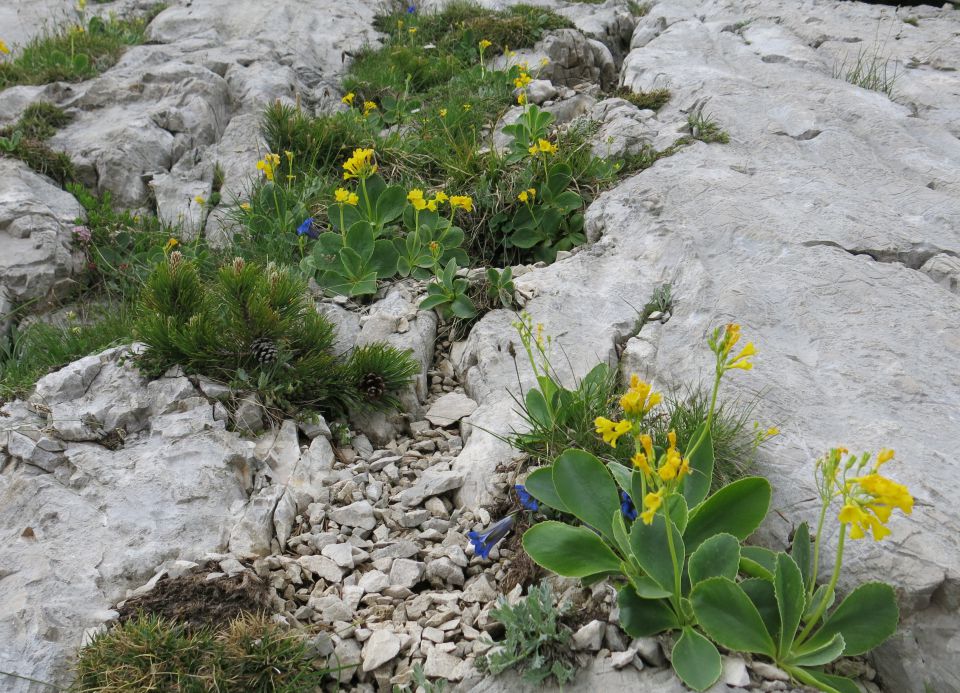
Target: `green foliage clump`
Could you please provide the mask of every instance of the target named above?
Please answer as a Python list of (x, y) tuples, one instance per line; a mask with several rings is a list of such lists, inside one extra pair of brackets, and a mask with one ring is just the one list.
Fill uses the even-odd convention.
[(158, 4), (149, 10), (145, 16), (131, 19), (104, 18), (93, 16), (87, 19), (81, 11), (76, 23), (36, 36), (27, 43), (12, 60), (0, 62), (0, 89), (17, 85), (44, 84), (59, 81), (75, 82), (94, 77), (115, 64), (126, 48), (144, 42), (146, 27), (151, 19), (164, 8)]
[(531, 586), (527, 596), (512, 607), (501, 597), (497, 607), (491, 611), (491, 616), (505, 626), (505, 638), (493, 653), (476, 658), (477, 670), (497, 675), (511, 668), (520, 669), (525, 679), (534, 683), (543, 683), (552, 677), (561, 686), (573, 679), (577, 667), (576, 660), (570, 640), (572, 632), (561, 620), (563, 613), (555, 604), (549, 585), (545, 582), (540, 586)]
[(347, 359), (333, 353), (334, 329), (328, 320), (317, 312), (307, 295), (305, 283), (285, 268), (246, 262), (239, 258), (220, 268), (213, 281), (203, 282), (195, 264), (175, 251), (158, 264), (143, 290), (135, 333), (147, 348), (138, 360), (143, 371), (156, 375), (177, 364), (187, 372), (199, 374), (246, 389), (259, 391), (267, 407), (290, 412), (302, 407), (338, 414), (354, 408), (385, 408), (399, 405), (394, 394), (408, 383), (418, 369), (410, 354), (378, 343), (357, 348)]
[(617, 97), (622, 98), (642, 109), (646, 109), (657, 111), (665, 105), (671, 97), (671, 92), (664, 88), (647, 91), (636, 92), (627, 87), (620, 87), (612, 94)]
[(177, 690), (186, 693), (212, 693), (218, 691), (238, 691), (262, 693), (300, 693), (320, 686), (329, 670), (315, 667), (307, 641), (296, 633), (288, 631), (264, 618), (254, 617), (241, 618), (216, 631), (207, 629), (189, 630), (182, 625), (153, 616), (140, 615), (94, 637), (91, 643), (80, 650), (71, 693), (99, 693), (103, 692), (158, 693)]
[(72, 161), (65, 153), (52, 150), (44, 141), (52, 136), (58, 128), (69, 122), (70, 118), (63, 110), (52, 104), (44, 102), (39, 102), (29, 105), (15, 124), (0, 129), (0, 156), (7, 156), (21, 160), (36, 172), (50, 177), (63, 186), (75, 178), (75, 171)]
[(14, 327), (9, 335), (0, 337), (0, 399), (9, 399), (25, 395), (39, 378), (84, 356), (132, 341), (132, 313), (123, 303), (92, 309), (84, 316), (72, 317), (63, 323), (35, 322), (21, 329)]

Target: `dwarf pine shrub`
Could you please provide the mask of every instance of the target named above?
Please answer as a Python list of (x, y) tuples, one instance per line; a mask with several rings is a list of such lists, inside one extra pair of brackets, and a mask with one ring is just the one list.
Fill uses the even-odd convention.
[(258, 391), (268, 407), (289, 412), (302, 407), (336, 414), (356, 408), (384, 408), (397, 406), (396, 392), (408, 384), (418, 368), (409, 353), (380, 343), (357, 347), (348, 358), (334, 353), (334, 326), (310, 302), (304, 282), (271, 263), (263, 266), (238, 258), (220, 268), (212, 281), (203, 282), (195, 265), (175, 251), (161, 261), (146, 282), (141, 298), (135, 334), (147, 347), (138, 358), (141, 369), (154, 376), (178, 364), (188, 373), (200, 374), (242, 389)]

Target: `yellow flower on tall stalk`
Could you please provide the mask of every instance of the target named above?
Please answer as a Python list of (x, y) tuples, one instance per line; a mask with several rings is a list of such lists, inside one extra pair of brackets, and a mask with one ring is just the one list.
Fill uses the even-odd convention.
[(651, 385), (641, 380), (637, 375), (633, 373), (630, 380), (630, 386), (626, 393), (620, 398), (620, 405), (626, 415), (641, 418), (661, 402), (662, 394), (652, 391)]
[(418, 212), (426, 209), (428, 205), (426, 200), (424, 198), (424, 194), (422, 190), (418, 188), (416, 188), (409, 191), (407, 196), (407, 200), (414, 208)]
[(335, 202), (352, 206), (356, 206), (359, 202), (359, 198), (357, 194), (342, 188), (335, 189), (334, 196)]
[(447, 202), (449, 200), (449, 196), (443, 191), (437, 191), (434, 197), (438, 202), (443, 203)]
[(194, 200), (197, 204), (201, 206), (205, 204), (206, 200), (200, 195), (196, 195), (198, 196), (195, 196)]
[(491, 46), (492, 44), (493, 43), (488, 40), (484, 39), (479, 42), (479, 49), (482, 51)]
[(469, 196), (451, 196), (449, 199), (451, 210), (462, 209), (467, 212), (473, 212), (473, 199)]
[(448, 111), (446, 108), (442, 108), (439, 110), (439, 114), (441, 118), (445, 118), (447, 115)]
[(632, 429), (632, 422), (625, 420), (616, 422), (604, 417), (597, 417), (594, 422), (596, 429), (596, 433), (602, 436), (604, 442), (614, 448), (616, 448), (617, 440)]
[(355, 99), (355, 95), (352, 91), (342, 97), (341, 102), (349, 106), (353, 105)]
[(262, 171), (267, 180), (273, 182), (275, 179), (275, 174), (276, 170), (280, 165), (280, 156), (274, 153), (267, 153), (261, 160), (257, 162), (256, 167), (258, 170)]
[(655, 515), (657, 511), (663, 504), (665, 488), (662, 487), (655, 492), (647, 493), (644, 497), (643, 502), (645, 510), (640, 515), (642, 522), (647, 525), (652, 524)]
[(164, 247), (164, 253), (168, 253), (180, 243), (176, 238), (169, 238)]
[(353, 154), (343, 165), (344, 172), (343, 177), (346, 180), (356, 178), (362, 181), (373, 175), (378, 169), (375, 159), (375, 153), (373, 149), (358, 149), (354, 150)]
[(363, 107), (363, 114), (365, 118), (371, 113), (377, 109), (376, 103), (371, 101), (365, 101)]
[(522, 106), (527, 104), (527, 96), (525, 91), (520, 91), (517, 97), (517, 103)]
[(533, 79), (525, 72), (521, 71), (518, 76), (519, 77), (514, 78), (514, 84), (516, 89), (521, 89), (527, 86)]

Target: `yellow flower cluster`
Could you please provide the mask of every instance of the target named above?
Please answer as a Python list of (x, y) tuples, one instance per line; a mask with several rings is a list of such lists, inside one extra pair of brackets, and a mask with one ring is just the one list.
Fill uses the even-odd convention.
[(906, 515), (912, 514), (914, 499), (906, 487), (882, 475), (878, 471), (881, 465), (893, 458), (895, 452), (886, 449), (880, 451), (871, 473), (845, 480), (841, 492), (844, 502), (837, 519), (842, 523), (850, 525), (850, 538), (859, 539), (871, 533), (875, 541), (879, 541), (891, 532), (886, 526), (894, 509), (899, 509)]
[(748, 359), (756, 354), (754, 343), (748, 342), (736, 355), (730, 356), (732, 349), (739, 341), (741, 337), (741, 328), (739, 324), (732, 323), (725, 326), (722, 338), (717, 344), (720, 367), (724, 370), (735, 369), (750, 370), (754, 366)]
[(4, 41), (0, 40), (0, 53), (6, 54), (10, 54), (10, 49)]
[(364, 117), (368, 116), (377, 109), (376, 103), (371, 101), (365, 101), (363, 107), (363, 113)]
[(531, 156), (535, 156), (540, 153), (547, 154), (556, 154), (558, 151), (558, 146), (545, 139), (539, 138), (537, 142), (529, 147), (528, 150)]
[(452, 209), (460, 208), (467, 212), (473, 212), (473, 202), (471, 196), (450, 196), (449, 202)]
[(536, 190), (533, 188), (529, 188), (518, 194), (518, 200), (525, 203), (534, 199), (536, 195)]
[(662, 394), (652, 391), (651, 386), (638, 378), (637, 374), (632, 374), (629, 389), (620, 399), (620, 406), (626, 414), (641, 417), (662, 401)]
[(349, 106), (353, 105), (355, 99), (355, 95), (352, 91), (343, 96), (341, 102)]
[(336, 203), (349, 205), (352, 206), (356, 206), (359, 201), (358, 195), (343, 188), (337, 188), (334, 193), (334, 198)]
[(274, 181), (276, 169), (280, 166), (280, 155), (273, 153), (267, 153), (262, 159), (257, 162), (256, 166), (257, 170), (262, 171), (268, 181)]
[(518, 77), (514, 78), (514, 84), (516, 89), (522, 89), (526, 87), (532, 80), (529, 74), (521, 70)]
[(353, 154), (343, 165), (344, 172), (343, 177), (346, 181), (352, 178), (357, 178), (363, 180), (373, 175), (378, 169), (375, 159), (375, 153), (373, 149), (355, 149)]
[(447, 115), (448, 111), (446, 108), (442, 108), (439, 110), (439, 114), (441, 118), (445, 118)]
[(493, 44), (489, 40), (483, 39), (478, 44), (481, 51), (483, 51), (487, 48), (491, 46)]
[(463, 198), (456, 196), (452, 198), (442, 191), (437, 191), (431, 199), (426, 199), (422, 190), (417, 188), (408, 191), (407, 200), (414, 208), (418, 212), (425, 209), (432, 212), (437, 212), (439, 205), (449, 201), (451, 205), (451, 209), (455, 209), (457, 205), (454, 204), (453, 200), (458, 200)]
[(604, 442), (615, 448), (618, 439), (622, 436), (631, 431), (633, 427), (631, 422), (626, 420), (615, 422), (605, 417), (597, 417), (594, 422), (597, 434), (601, 435)]

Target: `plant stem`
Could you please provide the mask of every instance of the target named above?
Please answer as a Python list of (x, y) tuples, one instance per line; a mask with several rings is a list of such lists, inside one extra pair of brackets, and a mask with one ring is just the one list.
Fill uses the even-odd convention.
[(663, 512), (667, 536), (669, 550), (672, 561), (674, 572), (674, 592), (673, 601), (678, 614), (682, 614), (680, 595), (681, 571), (677, 561), (676, 551), (672, 534), (672, 525), (669, 517), (667, 500), (665, 500), (663, 506)]
[(803, 643), (824, 613), (831, 596), (834, 592), (839, 576), (842, 563), (844, 545), (846, 530), (846, 524), (841, 524), (840, 535), (839, 535), (836, 558), (831, 579), (821, 601), (813, 615), (795, 642), (793, 647), (797, 647)]
[(807, 588), (808, 594), (811, 598), (815, 590), (816, 582), (819, 570), (819, 557), (820, 551), (822, 530), (829, 502), (824, 502), (821, 511), (818, 522), (815, 540), (812, 569), (811, 570), (810, 583)]
[(723, 372), (722, 370), (718, 368), (713, 387), (710, 406), (705, 425), (700, 435), (693, 445), (686, 452), (686, 457), (691, 458), (698, 449), (705, 439), (712, 426), (712, 422), (714, 415), (719, 387)]

